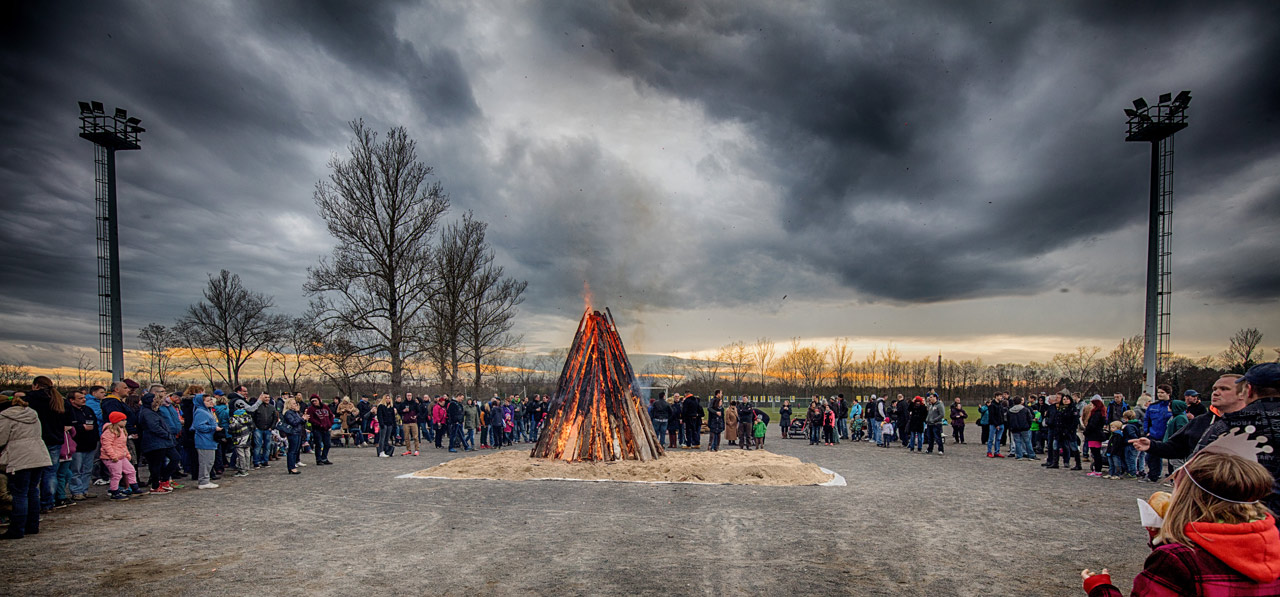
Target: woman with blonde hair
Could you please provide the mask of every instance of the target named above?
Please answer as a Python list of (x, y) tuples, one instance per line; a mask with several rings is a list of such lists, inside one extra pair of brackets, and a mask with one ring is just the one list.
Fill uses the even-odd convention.
[[(1255, 461), (1232, 454), (1202, 452), (1173, 474), (1174, 490), (1161, 527), (1152, 540), (1153, 550), (1133, 584), (1132, 596), (1174, 595), (1280, 595), (1280, 537), (1272, 514), (1262, 502), (1271, 494), (1274, 481), (1268, 470)], [(1107, 569), (1095, 575), (1086, 569), (1082, 573), (1085, 589), (1090, 597), (1120, 597), (1120, 591), (1113, 586)]]
[[(361, 431), (359, 428), (359, 410), (352, 401), (349, 396), (343, 396), (335, 410), (342, 430), (346, 435), (355, 438)], [(343, 447), (347, 446), (347, 438), (344, 436), (340, 442)]]
[(396, 414), (390, 394), (385, 394), (379, 399), (376, 410), (376, 420), (378, 424), (378, 457), (391, 457), (394, 451), (393, 442), (396, 430)]
[(310, 417), (304, 414), (300, 414), (300, 405), (294, 397), (289, 397), (284, 399), (284, 410), (282, 416), (281, 430), (288, 442), (286, 462), (288, 474), (301, 474), (297, 469), (300, 458), (300, 451), (304, 433), (306, 420)]

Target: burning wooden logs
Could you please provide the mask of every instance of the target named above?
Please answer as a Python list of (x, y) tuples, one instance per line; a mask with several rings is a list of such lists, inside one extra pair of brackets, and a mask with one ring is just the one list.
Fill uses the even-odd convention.
[(663, 455), (661, 440), (657, 438), (645, 404), (634, 388), (635, 376), (611, 315), (587, 308), (581, 321), (560, 377), (557, 391), (550, 403), (544, 428), (532, 452), (532, 457), (578, 461), (653, 460)]

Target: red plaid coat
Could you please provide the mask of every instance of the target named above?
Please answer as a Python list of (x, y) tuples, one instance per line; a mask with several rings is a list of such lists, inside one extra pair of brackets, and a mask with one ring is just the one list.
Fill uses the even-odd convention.
[[(1178, 544), (1166, 544), (1156, 548), (1146, 560), (1143, 571), (1135, 578), (1131, 595), (1137, 597), (1195, 596), (1200, 597), (1249, 597), (1280, 596), (1280, 579), (1265, 583), (1256, 582), (1230, 567), (1204, 549), (1196, 549)], [(1089, 597), (1122, 597), (1122, 593), (1112, 584), (1109, 575), (1098, 574), (1085, 580), (1084, 587)]]

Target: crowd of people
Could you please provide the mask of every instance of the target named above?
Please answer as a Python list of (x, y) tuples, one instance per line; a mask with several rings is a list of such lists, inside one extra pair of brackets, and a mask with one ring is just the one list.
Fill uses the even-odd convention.
[[(13, 507), (3, 538), (15, 539), (39, 532), (40, 514), (92, 498), (91, 486), (106, 486), (111, 501), (173, 492), (193, 478), (197, 489), (216, 489), (219, 477), (233, 469), (236, 477), (269, 467), (283, 456), (287, 474), (300, 474), (302, 451), (313, 453), (317, 467), (327, 465), (331, 445), (375, 446), (379, 457), (419, 455), (422, 442), (455, 452), (536, 442), (549, 410), (548, 396), (473, 399), (462, 396), (417, 397), (412, 394), (322, 400), (320, 396), (249, 394), (243, 386), (228, 394), (191, 385), (178, 392), (156, 384), (144, 390), (129, 379), (61, 394), (48, 377), (38, 376), (27, 391), (0, 394), (0, 461)], [(1185, 594), (1171, 589), (1225, 588), (1213, 594), (1280, 595), (1280, 537), (1272, 514), (1280, 505), (1280, 454), (1269, 448), (1280, 442), (1280, 363), (1263, 363), (1242, 374), (1223, 375), (1212, 385), (1209, 402), (1190, 389), (1176, 400), (1169, 385), (1158, 385), (1155, 397), (1140, 396), (1131, 407), (1123, 394), (1079, 400), (1068, 390), (1025, 397), (999, 392), (979, 405), (977, 421), (988, 459), (1045, 460), (1043, 468), (1081, 471), (1089, 461), (1088, 476), (1171, 484), (1173, 488), (1170, 508), (1160, 529), (1152, 529), (1152, 553), (1134, 584), (1134, 595)], [(919, 453), (944, 453), (947, 425), (953, 443), (965, 443), (969, 413), (957, 399), (949, 407), (932, 391), (927, 396), (859, 399), (813, 397), (800, 418), (786, 401), (777, 412), (782, 437), (804, 432), (812, 445), (836, 445), (843, 440), (902, 446)], [(697, 395), (655, 396), (648, 408), (656, 436), (669, 439), (668, 449), (701, 449), (704, 421), (710, 451), (720, 450), (721, 438), (743, 450), (763, 448), (770, 415), (744, 397), (728, 400), (717, 390), (704, 406)], [(1105, 569), (1099, 574), (1084, 570), (1085, 590), (1093, 597), (1118, 595)], [(1228, 434), (1260, 447), (1255, 453), (1204, 449), (1217, 439)]]
[[(35, 377), (30, 390), (0, 394), (0, 466), (5, 470), (5, 491), (13, 502), (4, 538), (14, 539), (38, 533), (41, 514), (97, 497), (91, 487), (107, 487), (107, 498), (114, 501), (171, 493), (184, 488), (188, 478), (201, 490), (217, 489), (221, 475), (232, 473), (239, 478), (283, 460), (286, 474), (301, 474), (303, 452), (313, 453), (316, 467), (333, 464), (328, 457), (331, 445), (376, 446), (378, 457), (392, 457), (397, 446), (405, 448), (402, 455), (419, 455), (421, 440), (444, 450), (446, 437), (449, 451), (499, 448), (536, 440), (548, 404), (548, 396), (493, 398), (486, 402), (455, 395), (421, 399), (411, 394), (324, 400), (314, 393), (306, 400), (301, 393), (250, 397), (244, 385), (229, 393), (192, 384), (177, 392), (157, 383), (145, 389), (126, 378), (108, 387), (96, 386), (72, 390), (65, 397), (47, 376)], [(474, 443), (478, 428), (480, 445)]]

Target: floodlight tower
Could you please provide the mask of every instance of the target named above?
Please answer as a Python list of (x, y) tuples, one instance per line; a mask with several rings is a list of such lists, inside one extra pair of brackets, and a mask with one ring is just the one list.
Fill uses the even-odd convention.
[(80, 137), (93, 142), (95, 146), (95, 186), (98, 290), (99, 302), (99, 342), (101, 369), (107, 369), (108, 350), (110, 357), (109, 370), (116, 381), (123, 378), (126, 372), (124, 364), (117, 203), (115, 172), (115, 152), (119, 150), (139, 150), (138, 135), (145, 131), (137, 118), (128, 116), (125, 109), (115, 108), (113, 115), (107, 116), (101, 101), (84, 102), (79, 103), (80, 113)]
[(1170, 92), (1160, 95), (1157, 105), (1149, 106), (1142, 97), (1132, 101), (1134, 108), (1123, 110), (1128, 118), (1126, 142), (1149, 142), (1151, 146), (1150, 185), (1150, 204), (1143, 364), (1145, 372), (1144, 390), (1154, 397), (1157, 371), (1164, 369), (1170, 353), (1169, 344), (1171, 317), (1171, 291), (1172, 182), (1174, 147), (1174, 134), (1187, 127), (1186, 109), (1191, 99), (1190, 91), (1181, 91), (1175, 98)]

